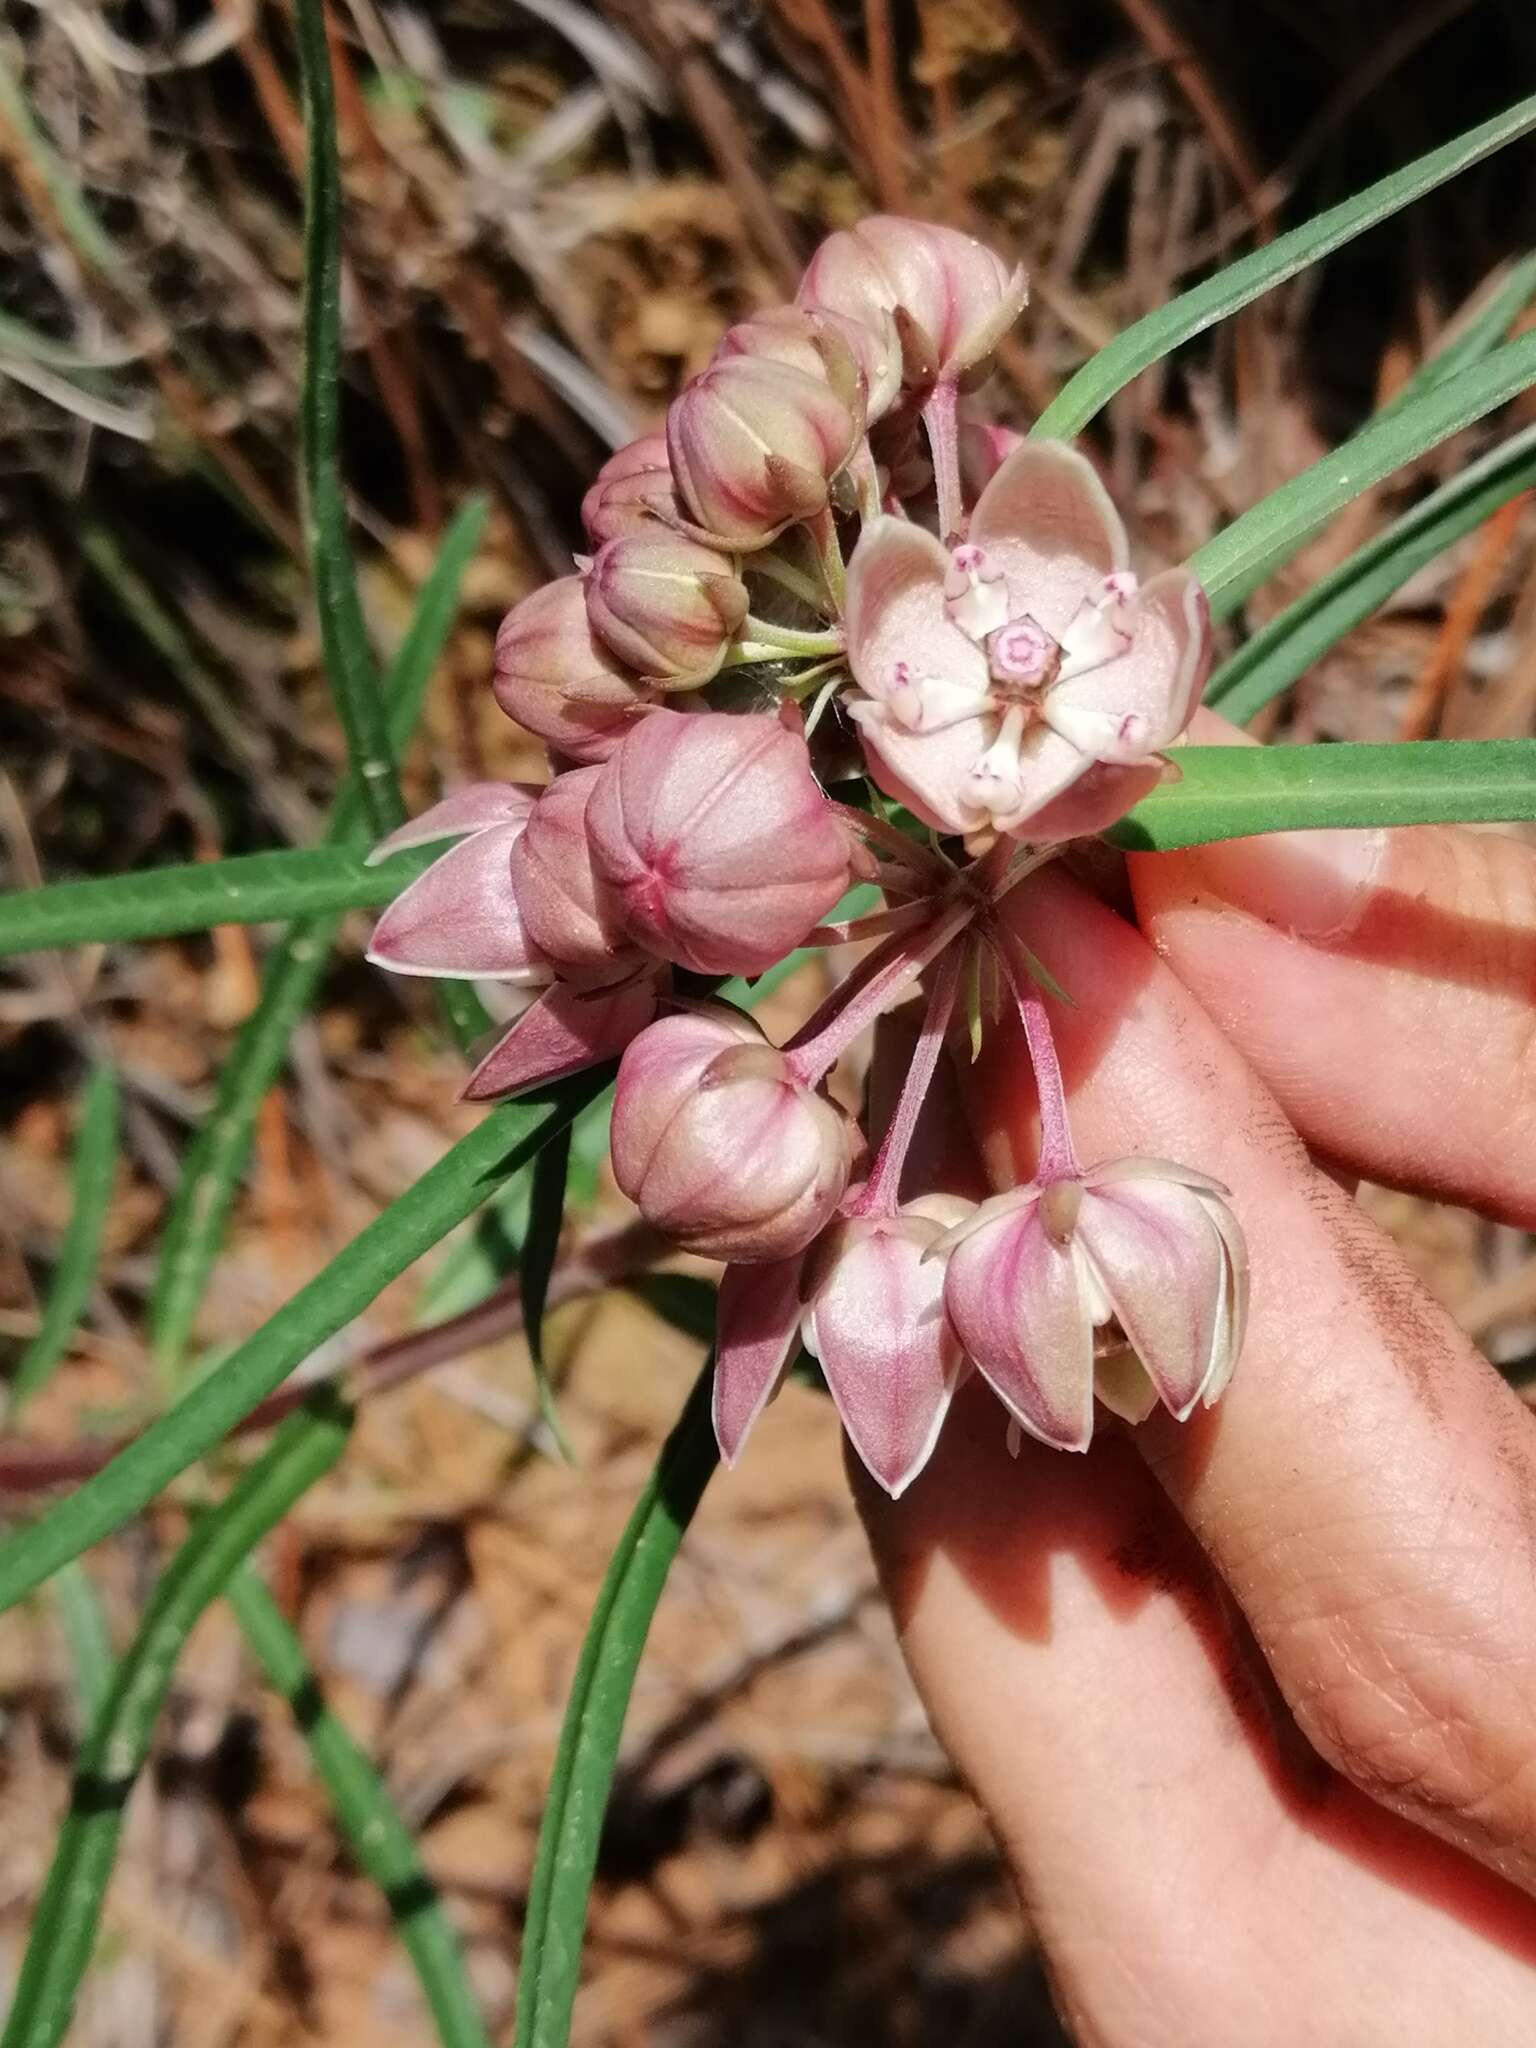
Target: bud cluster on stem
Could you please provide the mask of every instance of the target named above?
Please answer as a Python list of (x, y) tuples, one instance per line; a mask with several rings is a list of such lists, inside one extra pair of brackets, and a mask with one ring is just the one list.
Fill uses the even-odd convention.
[[(894, 1494), (922, 1470), (960, 1377), (979, 1371), (1017, 1425), (1065, 1449), (1085, 1446), (1098, 1406), (1132, 1420), (1158, 1399), (1180, 1416), (1221, 1392), (1241, 1344), (1246, 1260), (1225, 1191), (1193, 1170), (1151, 1161), (1083, 1167), (1074, 1152), (1047, 1002), (999, 907), (1031, 870), (1073, 839), (1103, 831), (1158, 782), (1200, 696), (1212, 651), (1201, 585), (1177, 563), (1134, 569), (1125, 530), (1088, 456), (989, 420), (976, 406), (996, 348), (1028, 301), (1025, 274), (972, 236), (880, 215), (827, 238), (794, 300), (739, 321), (670, 403), (664, 423), (609, 457), (581, 502), (589, 553), (513, 608), (498, 633), (493, 690), (502, 710), (549, 748), (548, 784), (477, 783), (448, 796), (378, 850), (442, 840), (446, 849), (379, 919), (370, 957), (398, 973), (500, 982), (531, 993), (468, 1081), (472, 1100), (497, 1099), (601, 1061), (619, 1061), (610, 1147), (618, 1186), (679, 1247), (729, 1262), (721, 1291), (715, 1421), (732, 1459), (801, 1341), (817, 1359), (860, 1457)], [(976, 1206), (926, 1186), (915, 1134), (935, 1074), (990, 1030), (1014, 1030), (1039, 1087), (1040, 1145), (1035, 1180)], [(869, 946), (782, 1046), (714, 991), (725, 977), (759, 975), (799, 947)], [(886, 1133), (870, 1158), (840, 1067), (883, 1013), (923, 989), (923, 1018)], [(843, 905), (856, 884), (882, 901)]]

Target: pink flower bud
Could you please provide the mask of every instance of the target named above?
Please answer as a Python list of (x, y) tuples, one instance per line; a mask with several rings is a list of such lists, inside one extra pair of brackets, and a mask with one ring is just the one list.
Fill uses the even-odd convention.
[(688, 1250), (715, 1258), (758, 1264), (787, 1258), (808, 1244), (829, 1220), (846, 1186), (853, 1152), (853, 1128), (844, 1114), (826, 1098), (795, 1079), (785, 1058), (743, 1014), (721, 1005), (660, 1019), (629, 1045), (620, 1064), (612, 1122), (611, 1157), (617, 1182), (648, 1220)]
[(558, 776), (539, 796), (510, 855), (511, 882), (525, 930), (541, 954), (555, 965), (562, 979), (576, 988), (589, 990), (610, 985), (634, 973), (645, 957), (623, 935), (593, 872), (584, 818), (591, 790), (602, 770), (595, 766), (572, 770)]
[(497, 638), (494, 689), (498, 703), (509, 716), (565, 755), (586, 763), (605, 759), (629, 730), (652, 708), (653, 699), (637, 677), (594, 637), (588, 618), (583, 578), (573, 575), (545, 585), (518, 604), (504, 619)]
[(827, 382), (855, 419), (867, 418), (869, 391), (866, 363), (876, 368), (881, 380), (882, 411), (900, 388), (898, 355), (893, 382), (888, 365), (880, 360), (877, 340), (869, 331), (823, 310), (783, 305), (767, 309), (728, 329), (713, 353), (717, 363), (739, 355), (780, 363)]
[(907, 385), (920, 388), (935, 381), (958, 381), (978, 372), (1028, 300), (1028, 282), (1022, 267), (1011, 267), (976, 239), (950, 228), (879, 214), (827, 238), (813, 256), (797, 297), (802, 305), (822, 307), (865, 322), (894, 321), (903, 344)]
[(613, 894), (621, 921), (632, 938), (653, 954), (704, 974), (758, 974), (797, 945), (848, 888), (856, 850), (851, 835), (816, 783), (804, 739), (768, 714), (707, 713), (653, 718), (638, 728), (605, 766), (588, 804), (586, 825), (599, 878)]
[(831, 484), (847, 463), (859, 437), (859, 422), (826, 380), (790, 365), (750, 355), (731, 355), (713, 363), (687, 385), (669, 407), (666, 431), (670, 462), (679, 500), (703, 537), (740, 551), (763, 547), (788, 525), (814, 516), (827, 508)]
[(829, 1388), (856, 1451), (876, 1480), (894, 1497), (899, 1496), (923, 1468), (935, 1444), (963, 1365), (963, 1350), (944, 1310), (944, 1263), (926, 1256), (946, 1231), (970, 1213), (972, 1205), (953, 1197), (931, 1196), (908, 1204), (898, 1214), (841, 1222), (819, 1240), (808, 1257), (803, 1341), (820, 1362)]
[(595, 546), (626, 533), (650, 531), (659, 523), (673, 525), (678, 515), (664, 432), (657, 430), (619, 449), (602, 465), (582, 501), (581, 514), (585, 529)]
[(402, 849), (456, 836), (462, 842), (441, 856), (388, 906), (376, 925), (367, 958), (390, 971), (417, 976), (506, 980), (517, 984), (548, 981), (553, 970), (524, 924), (512, 885), (510, 861), (535, 807), (538, 790), (524, 785), (484, 782), (464, 786), (387, 837), (369, 857), (376, 861)]
[[(1060, 1448), (1085, 1450), (1092, 1435), (1095, 1392), (1122, 1414), (1138, 1410), (1120, 1339), (1133, 1350), (1154, 1393), (1179, 1420), (1224, 1391), (1240, 1348), (1246, 1315), (1247, 1259), (1242, 1233), (1219, 1184), (1187, 1169), (1160, 1162), (1129, 1160), (989, 1200), (939, 1246), (948, 1253), (944, 1305), (965, 1349), (1014, 1417), (1030, 1433)], [(1096, 1373), (1095, 1330), (1110, 1331), (1103, 1375)]]
[(588, 621), (607, 648), (657, 688), (697, 687), (715, 674), (747, 613), (749, 600), (732, 558), (674, 531), (658, 526), (648, 531), (627, 533), (602, 545), (585, 577)]

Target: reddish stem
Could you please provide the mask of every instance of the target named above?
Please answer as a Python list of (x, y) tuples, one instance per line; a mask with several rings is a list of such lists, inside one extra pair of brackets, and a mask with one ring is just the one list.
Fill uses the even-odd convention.
[(805, 1086), (814, 1086), (831, 1068), (849, 1045), (896, 1000), (974, 917), (977, 906), (967, 901), (951, 907), (917, 933), (898, 933), (866, 957), (785, 1048), (791, 1075)]
[(893, 932), (906, 930), (931, 914), (931, 905), (921, 900), (900, 902), (852, 919), (816, 926), (802, 943), (808, 946), (834, 947), (886, 936)]
[(933, 466), (938, 506), (939, 537), (948, 545), (960, 537), (965, 519), (960, 472), (958, 402), (957, 386), (951, 381), (943, 381), (935, 385), (922, 410)]
[(1032, 979), (1015, 965), (1005, 936), (995, 940), (995, 951), (1016, 1001), (1034, 1072), (1039, 1106), (1040, 1134), (1037, 1179), (1043, 1184), (1080, 1177), (1082, 1171), (1071, 1137), (1063, 1078), (1048, 1012)]
[[(425, 1372), (523, 1328), (524, 1318), (518, 1279), (512, 1277), (471, 1308), (441, 1322), (374, 1345), (359, 1358), (338, 1360), (334, 1370), (302, 1379), (292, 1379), (249, 1411), (229, 1432), (232, 1437), (270, 1429), (299, 1407), (318, 1385), (339, 1380), (346, 1398), (358, 1402), (398, 1387)], [(101, 1470), (143, 1433), (135, 1433), (50, 1445), (15, 1436), (0, 1437), (0, 1494), (28, 1493), (83, 1480)], [(579, 1296), (596, 1292), (657, 1261), (670, 1247), (648, 1224), (629, 1223), (593, 1239), (560, 1262), (551, 1278), (546, 1305), (549, 1310)]]
[(950, 1026), (960, 984), (965, 948), (961, 943), (952, 943), (940, 958), (923, 1023), (894, 1112), (867, 1180), (845, 1212), (856, 1217), (892, 1216), (897, 1210), (901, 1177), (916, 1125)]

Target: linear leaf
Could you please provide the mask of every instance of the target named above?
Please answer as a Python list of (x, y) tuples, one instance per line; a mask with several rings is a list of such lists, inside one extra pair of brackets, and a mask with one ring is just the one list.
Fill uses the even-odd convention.
[(341, 186), (333, 83), (322, 0), (297, 0), (296, 27), (301, 69), (301, 99), (306, 135), (302, 382), (300, 398), (300, 430), (305, 530), (326, 671), (371, 831), (379, 838), (403, 820), (405, 809), (386, 724), (384, 702), (367, 637), (348, 532), (347, 510), (338, 464), (341, 363)]
[(1459, 473), (1366, 543), (1256, 632), (1213, 676), (1206, 699), (1238, 724), (1247, 722), (1429, 563), (1482, 523), (1504, 503), (1536, 485), (1536, 427), (1527, 427)]
[[(149, 1307), (150, 1340), (158, 1360), (169, 1369), (179, 1364), (249, 1156), (255, 1117), (282, 1066), (294, 1027), (308, 1010), (324, 974), (339, 920), (335, 912), (290, 923), (264, 960), (259, 998), (220, 1071), (213, 1108), (193, 1136), (166, 1219)], [(487, 512), (486, 499), (477, 497), (464, 506), (448, 531), (416, 603), (387, 682), (390, 743), (397, 757), (405, 751), (416, 725), (425, 691), (455, 616), (462, 576), (478, 545)], [(367, 829), (359, 778), (347, 777), (327, 834), (332, 845), (346, 845)]]
[(374, 1300), (381, 1290), (472, 1212), (607, 1084), (608, 1070), (598, 1068), (494, 1110), (415, 1184), (377, 1217), (322, 1271), (106, 1467), (0, 1547), (0, 1611), (11, 1606), (59, 1567), (139, 1512), (168, 1482), (214, 1446), (245, 1413)]
[(540, 1834), (525, 1921), (514, 2048), (565, 2048), (579, 1974), (587, 1905), (622, 1729), (638, 1663), (668, 1570), (719, 1460), (710, 1415), (712, 1364), (706, 1364), (612, 1555), (588, 1629), (567, 1704)]
[(1536, 819), (1536, 739), (1272, 747), (1180, 747), (1175, 754), (1183, 778), (1157, 789), (1114, 827), (1108, 837), (1133, 850), (1163, 850), (1264, 833), (1325, 826), (1360, 827), (1446, 821), (1495, 822)]
[(1071, 439), (1136, 375), (1181, 345), (1438, 186), (1536, 127), (1536, 96), (1531, 96), (1251, 253), (1127, 328), (1080, 369), (1034, 423), (1034, 435)]
[(75, 1698), (81, 1726), (88, 1728), (95, 1719), (110, 1688), (114, 1662), (109, 1631), (100, 1598), (80, 1561), (72, 1560), (52, 1577), (48, 1588), (66, 1645), (72, 1672)]
[(12, 1413), (46, 1384), (62, 1359), (84, 1313), (94, 1284), (115, 1181), (119, 1146), (119, 1092), (116, 1071), (104, 1061), (95, 1065), (86, 1088), (71, 1170), (71, 1212), (38, 1329), (21, 1356), (8, 1391)]
[(61, 947), (171, 936), (204, 930), (220, 924), (247, 924), (384, 905), (422, 871), (440, 848), (410, 849), (370, 868), (354, 847), (324, 845), (310, 848), (273, 850), (219, 860), (152, 868), (129, 874), (62, 882), (0, 896), (0, 956)]
[(79, 1984), (90, 1959), (130, 1791), (148, 1755), (152, 1735), (180, 1653), (192, 1627), (251, 1548), (340, 1456), (351, 1418), (332, 1390), (321, 1390), (276, 1433), (271, 1444), (220, 1504), (200, 1519), (156, 1587), (137, 1635), (121, 1662), (80, 1755), (70, 1805), (37, 1909), (0, 2048), (55, 2048), (68, 2028)]
[(442, 2048), (487, 2048), (488, 2039), (467, 1980), (460, 1945), (420, 1857), (410, 1829), (391, 1800), (381, 1777), (327, 1704), (301, 1643), (248, 1561), (239, 1567), (225, 1589), (239, 1625), (270, 1686), (286, 1700), (359, 1866), (381, 1890), (433, 2016)]
[(568, 1126), (540, 1151), (533, 1163), (528, 1218), (519, 1259), (520, 1288), (525, 1328), (540, 1413), (562, 1456), (569, 1464), (578, 1462), (560, 1417), (544, 1354), (543, 1337), (544, 1309), (564, 1219), (571, 1154), (572, 1126)]
[(1205, 586), (1215, 619), (1231, 616), (1251, 592), (1287, 562), (1314, 532), (1361, 493), (1536, 382), (1536, 332), (1494, 351), (1483, 362), (1403, 408), (1371, 421), (1351, 438), (1252, 507), (1197, 551), (1189, 563)]

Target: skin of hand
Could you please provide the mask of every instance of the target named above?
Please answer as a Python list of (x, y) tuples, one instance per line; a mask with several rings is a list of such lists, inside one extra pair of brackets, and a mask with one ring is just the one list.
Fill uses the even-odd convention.
[[(1536, 2038), (1536, 1421), (1433, 1301), (1339, 1183), (1340, 1173), (1436, 1193), (1507, 1221), (1536, 1221), (1536, 855), (1515, 836), (1416, 828), (1242, 841), (1128, 861), (1135, 923), (1056, 870), (1016, 893), (1019, 932), (1075, 1001), (1051, 1006), (1083, 1159), (1139, 1153), (1188, 1162), (1225, 1180), (1250, 1242), (1254, 1313), (1235, 1379), (1220, 1405), (1190, 1421), (1105, 1430), (1082, 1458), (1027, 1443), (1010, 1459), (1000, 1407), (976, 1379), (961, 1391), (931, 1464), (899, 1503), (855, 1476), (856, 1491), (909, 1664), (938, 1733), (989, 1815), (1017, 1878), (1071, 2036), (1085, 2048), (1377, 2048), (1500, 2048)], [(928, 1128), (968, 1126), (994, 1183), (1028, 1176), (1036, 1111), (1022, 1042), (999, 1031)], [(1239, 742), (1208, 718), (1194, 738)]]

